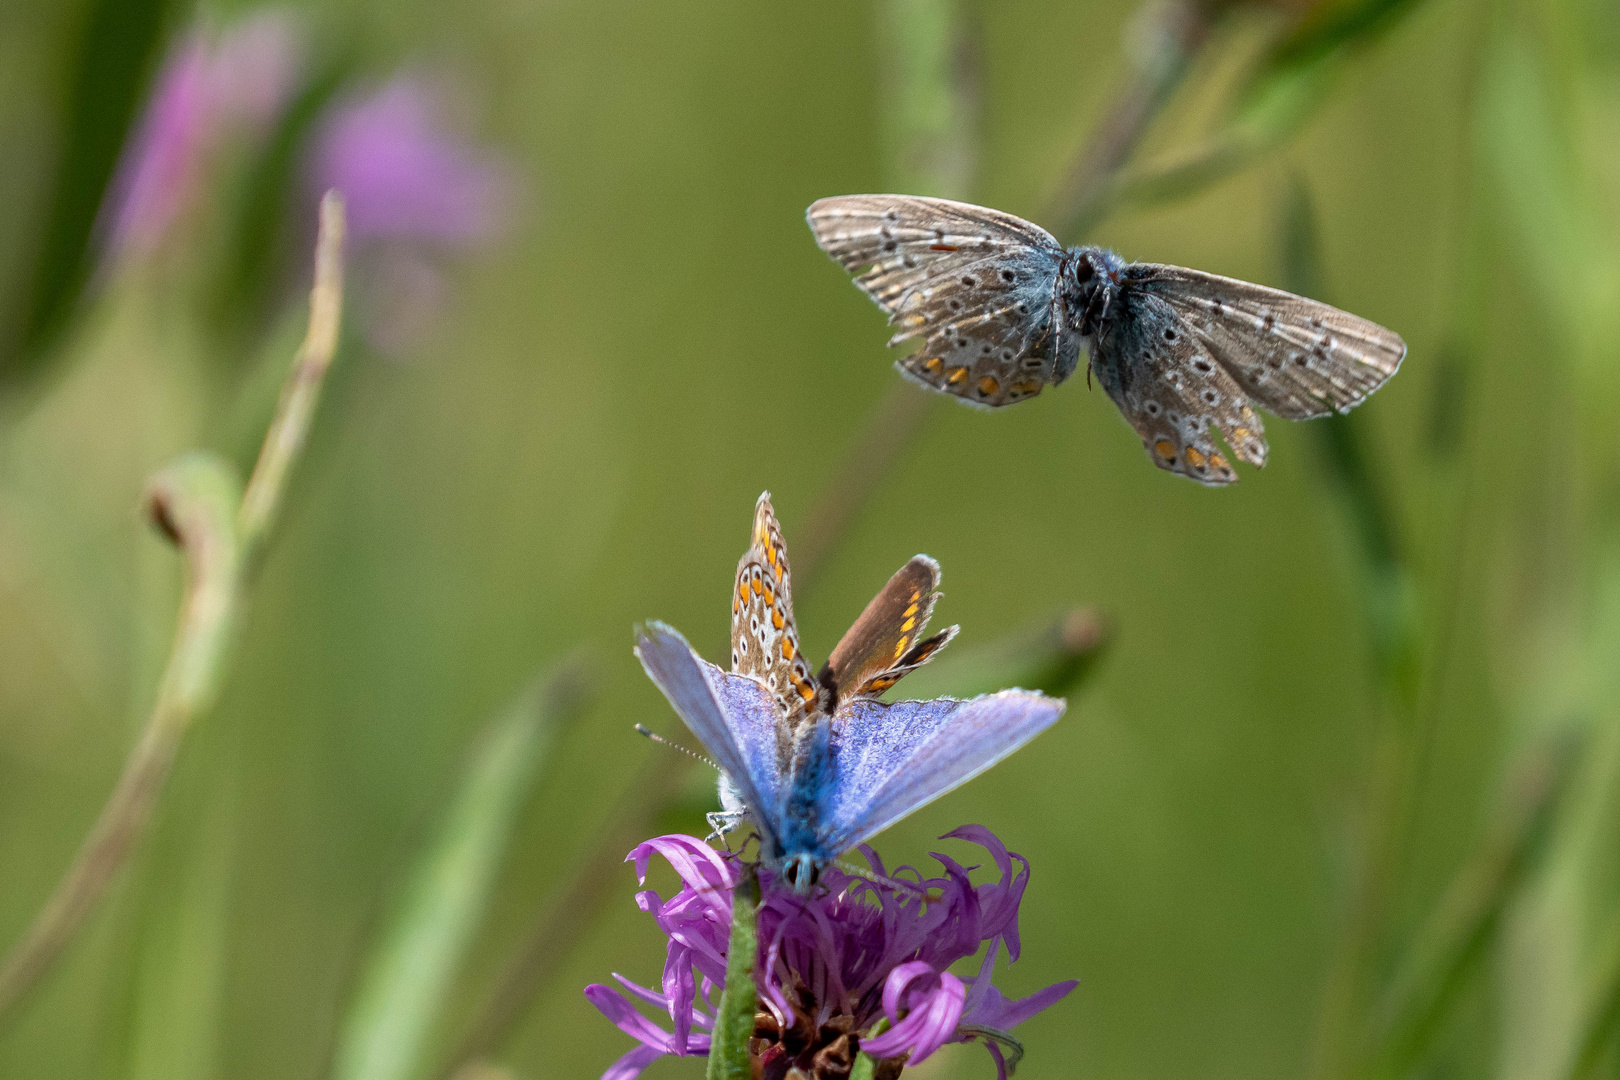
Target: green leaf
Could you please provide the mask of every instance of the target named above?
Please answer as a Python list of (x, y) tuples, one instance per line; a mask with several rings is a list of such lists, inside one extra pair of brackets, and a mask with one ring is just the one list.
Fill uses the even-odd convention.
[(748, 1044), (754, 1030), (757, 996), (753, 975), (758, 956), (757, 923), (760, 896), (757, 876), (751, 872), (734, 890), (732, 925), (728, 946), (726, 980), (718, 1008), (707, 1068), (707, 1080), (752, 1080), (753, 1073)]
[(374, 945), (340, 1035), (332, 1076), (337, 1080), (408, 1080), (423, 1073), (427, 1048), (450, 985), (483, 916), (498, 875), (513, 824), (559, 724), (577, 711), (582, 702), (584, 675), (579, 661), (567, 661), (551, 678), (536, 683), (486, 729), (478, 741), (442, 823), (414, 865)]
[(52, 193), (33, 276), (28, 310), (20, 341), (0, 361), (0, 377), (11, 383), (33, 372), (75, 306), (90, 272), (92, 232), (110, 180), (162, 52), (164, 26), (169, 14), (168, 0), (97, 0), (89, 6), (75, 56), (58, 165), (50, 189)]

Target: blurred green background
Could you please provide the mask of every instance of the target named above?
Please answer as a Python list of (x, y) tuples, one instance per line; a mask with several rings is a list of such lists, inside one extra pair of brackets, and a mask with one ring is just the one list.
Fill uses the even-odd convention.
[[(727, 650), (727, 593), (758, 492), (770, 489), (789, 545), (818, 532), (826, 552), (796, 598), (806, 650), (822, 658), (879, 585), (915, 551), (937, 557), (963, 654), (1080, 605), (1102, 613), (1110, 640), (1058, 726), (1023, 753), (895, 828), (877, 843), (887, 861), (920, 861), (957, 824), (984, 823), (1033, 863), (1020, 960), (999, 982), (1010, 995), (1078, 977), (1076, 994), (1023, 1027), (1026, 1076), (1177, 1078), (1484, 1076), (1537, 1080), (1620, 1074), (1620, 352), (1620, 10), (1609, 0), (1347, 0), (1177, 8), (1085, 0), (785, 4), (584, 2), (338, 3), (274, 8), (152, 0), (9, 1), (0, 14), (0, 636), (0, 950), (22, 937), (95, 819), (147, 717), (173, 632), (183, 563), (140, 513), (146, 477), (194, 446), (249, 468), (304, 321), (315, 192), (334, 172), (384, 193), (374, 221), (353, 190), (348, 326), (217, 705), (188, 735), (145, 837), (61, 960), (0, 1021), (0, 1077), (310, 1078), (334, 1075), (418, 862), (455, 806), (478, 735), (543, 671), (578, 653), (590, 688), (514, 788), (512, 833), (487, 858), (492, 887), (462, 911), (445, 993), (418, 1019), (403, 1076), (443, 1076), (511, 958), (538, 933), (547, 972), (484, 1051), (515, 1077), (594, 1077), (631, 1045), (579, 993), (614, 970), (654, 982), (664, 953), (626, 865), (590, 889), (587, 867), (658, 831), (701, 831), (713, 783), (630, 729), (682, 730), (629, 651), (633, 622), (663, 618), (714, 659)], [(1145, 259), (1299, 288), (1396, 329), (1411, 347), (1403, 371), (1348, 421), (1270, 425), (1273, 464), (1227, 491), (1204, 490), (1154, 469), (1108, 399), (1078, 378), (1019, 407), (987, 415), (897, 385), (881, 317), (812, 243), (802, 211), (822, 195), (935, 186)], [(188, 55), (246, 100), (179, 122), (142, 220), (124, 229), (115, 211), (150, 108)], [(322, 165), (339, 115), (396, 91), (443, 143), (390, 179), (387, 146)], [(1104, 209), (1058, 221), (1067, 177), (1136, 88), (1151, 89), (1142, 134)], [(953, 1046), (907, 1076), (989, 1076), (982, 1049)], [(896, 415), (894, 454), (851, 452)], [(697, 1077), (703, 1061), (662, 1059), (647, 1077)], [(1161, 37), (1197, 18), (1184, 58)], [(952, 690), (945, 658), (926, 690)]]

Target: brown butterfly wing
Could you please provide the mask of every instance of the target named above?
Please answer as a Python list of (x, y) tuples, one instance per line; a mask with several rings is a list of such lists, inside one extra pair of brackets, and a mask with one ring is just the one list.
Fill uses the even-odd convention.
[(820, 675), (820, 681), (831, 689), (837, 700), (881, 694), (907, 673), (924, 664), (958, 632), (955, 625), (927, 639), (923, 636), (937, 600), (940, 575), (938, 564), (926, 555), (917, 555), (901, 568), (870, 602), (834, 650)]
[(815, 702), (820, 688), (801, 651), (792, 609), (790, 569), (781, 533), (766, 491), (757, 501), (750, 546), (739, 562), (732, 597), (732, 671), (758, 679), (771, 691), (780, 706), (788, 729), (796, 725)]
[(1397, 334), (1369, 320), (1317, 301), (1259, 285), (1179, 267), (1140, 264), (1145, 288), (1158, 292), (1201, 336), (1216, 359), (1255, 401), (1276, 414), (1291, 419), (1304, 419), (1349, 411), (1396, 374), (1406, 353), (1406, 344)]

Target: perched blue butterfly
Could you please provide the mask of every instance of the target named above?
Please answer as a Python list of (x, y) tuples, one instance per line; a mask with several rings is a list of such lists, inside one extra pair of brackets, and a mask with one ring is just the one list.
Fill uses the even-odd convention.
[(1006, 757), (1056, 721), (1066, 702), (1017, 689), (969, 699), (882, 702), (875, 698), (930, 658), (955, 635), (956, 626), (925, 639), (926, 624), (938, 597), (939, 566), (926, 556), (916, 556), (876, 595), (815, 676), (799, 653), (786, 552), (766, 492), (757, 502), (752, 544), (740, 562), (733, 597), (733, 671), (703, 661), (676, 630), (656, 621), (638, 629), (635, 652), (650, 676), (722, 769), (721, 799), (733, 816), (747, 815), (760, 836), (762, 860), (800, 892), (807, 891), (830, 861)]
[(1033, 223), (996, 210), (947, 200), (901, 195), (851, 195), (818, 200), (806, 214), (819, 246), (844, 267), (899, 328), (889, 344), (921, 336), (924, 347), (896, 362), (903, 374), (927, 387), (984, 408), (1010, 405), (1066, 380), (1077, 369), (1083, 344), (1093, 373), (1141, 439), (1155, 465), (1209, 486), (1234, 483), (1238, 476), (1209, 433), (1216, 427), (1235, 458), (1263, 467), (1268, 451), (1263, 426), (1249, 401), (1295, 421), (1349, 411), (1398, 370), (1407, 348), (1398, 335), (1370, 321), (1308, 298), (1191, 269), (1150, 263), (1130, 263), (1100, 247), (1063, 248), (1053, 236)]

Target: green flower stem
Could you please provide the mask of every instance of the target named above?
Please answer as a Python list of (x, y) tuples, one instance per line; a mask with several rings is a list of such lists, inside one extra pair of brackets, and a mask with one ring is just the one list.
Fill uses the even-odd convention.
[(750, 870), (734, 890), (732, 925), (728, 944), (726, 980), (717, 1010), (706, 1076), (708, 1080), (752, 1080), (753, 1075), (748, 1043), (753, 1035), (757, 1000), (754, 972), (758, 959), (757, 917), (760, 904), (760, 890), (757, 875)]
[(321, 204), (321, 227), (316, 246), (314, 284), (311, 295), (309, 321), (305, 337), (295, 357), (292, 371), (283, 388), (275, 415), (245, 491), (237, 523), (246, 565), (255, 568), (281, 505), (290, 471), (303, 449), (325, 377), (334, 358), (338, 341), (343, 298), (342, 263), (344, 239), (344, 218), (341, 197), (336, 191), (327, 193)]
[(144, 831), (185, 733), (216, 701), (228, 667), (244, 603), (244, 591), (306, 433), (323, 376), (333, 357), (341, 308), (343, 217), (341, 198), (330, 192), (322, 202), (309, 333), (301, 349), (246, 493), (228, 464), (211, 454), (189, 453), (159, 473), (149, 485), (147, 500), (153, 522), (180, 548), (186, 563), (186, 584), (174, 644), (159, 686), (156, 703), (116, 785), (76, 857), (38, 915), (0, 967), (0, 1018), (4, 1018), (55, 962), (101, 899)]

